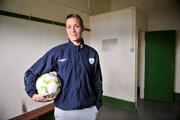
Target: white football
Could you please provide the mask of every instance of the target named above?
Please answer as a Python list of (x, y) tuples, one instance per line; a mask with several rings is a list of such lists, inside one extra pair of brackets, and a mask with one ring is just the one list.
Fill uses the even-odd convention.
[(49, 95), (47, 96), (51, 98), (57, 96), (59, 94), (61, 85), (61, 81), (60, 81), (59, 77), (58, 77), (56, 72), (49, 72), (51, 73), (47, 73), (42, 75), (37, 79), (36, 84), (36, 88), (38, 93), (45, 93)]

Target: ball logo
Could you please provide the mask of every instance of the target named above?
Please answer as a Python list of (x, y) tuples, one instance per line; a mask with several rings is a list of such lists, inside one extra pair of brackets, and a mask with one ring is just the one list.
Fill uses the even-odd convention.
[(94, 58), (89, 58), (89, 62), (90, 64), (94, 64), (95, 60)]

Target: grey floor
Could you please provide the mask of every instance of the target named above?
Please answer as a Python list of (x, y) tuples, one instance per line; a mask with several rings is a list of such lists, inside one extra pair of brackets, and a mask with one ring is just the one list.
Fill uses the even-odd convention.
[[(150, 101), (138, 100), (138, 106), (137, 110), (129, 110), (115, 106), (104, 104), (103, 105), (99, 111), (98, 115), (96, 120), (180, 120), (180, 101), (172, 102), (156, 102)], [(35, 119), (33, 120), (54, 120), (53, 111), (46, 114)]]
[(129, 110), (115, 106), (104, 104), (101, 108), (98, 114), (97, 120), (180, 120), (180, 101), (174, 102), (161, 102), (138, 100), (138, 105), (137, 110)]

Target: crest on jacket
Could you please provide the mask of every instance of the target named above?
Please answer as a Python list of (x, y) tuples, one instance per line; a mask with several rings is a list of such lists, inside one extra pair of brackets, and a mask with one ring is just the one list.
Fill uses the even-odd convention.
[(89, 58), (89, 62), (90, 64), (94, 64), (95, 60), (94, 58)]

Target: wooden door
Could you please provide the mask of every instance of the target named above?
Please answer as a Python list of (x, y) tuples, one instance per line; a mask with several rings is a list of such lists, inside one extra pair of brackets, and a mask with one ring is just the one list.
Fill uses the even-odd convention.
[(169, 30), (171, 31), (160, 31), (146, 32), (145, 35), (145, 93), (145, 99), (153, 100), (166, 101), (171, 101), (173, 100), (174, 86), (174, 77), (175, 57), (175, 31), (173, 30)]

